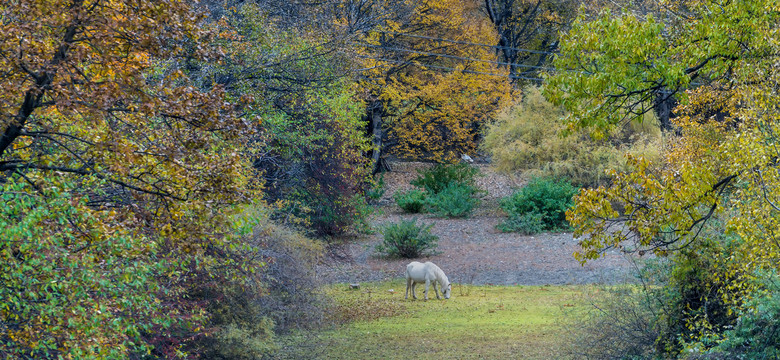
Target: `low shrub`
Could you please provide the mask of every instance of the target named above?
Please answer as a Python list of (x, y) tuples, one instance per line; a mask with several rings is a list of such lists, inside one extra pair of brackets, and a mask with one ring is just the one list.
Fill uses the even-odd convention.
[(464, 163), (456, 164), (438, 164), (431, 168), (422, 170), (418, 170), (418, 177), (410, 183), (425, 190), (432, 194), (437, 194), (446, 188), (449, 184), (454, 183), (471, 186), (475, 186), (475, 179), (479, 172), (477, 168)]
[(406, 213), (420, 213), (424, 211), (426, 204), (426, 193), (423, 191), (415, 189), (409, 191), (401, 192), (397, 192), (394, 194), (394, 198), (399, 207)]
[(365, 196), (369, 203), (375, 203), (380, 200), (386, 191), (385, 186), (384, 176), (379, 174), (378, 178), (374, 178), (370, 183), (369, 188), (365, 191)]
[(384, 238), (382, 243), (376, 246), (376, 250), (381, 254), (391, 257), (412, 258), (416, 258), (425, 255), (434, 253), (438, 245), (438, 237), (430, 233), (433, 224), (427, 225), (417, 225), (417, 219), (411, 220), (403, 220), (398, 223), (394, 223), (387, 226), (383, 229)]
[(475, 197), (477, 190), (471, 186), (453, 182), (446, 185), (441, 191), (430, 196), (427, 200), (428, 206), (432, 212), (439, 216), (457, 218), (468, 217), (479, 203), (479, 199)]
[(536, 212), (533, 212), (524, 214), (511, 216), (496, 227), (503, 232), (519, 232), (525, 235), (531, 235), (542, 232), (545, 230), (543, 219), (543, 214)]
[(538, 225), (537, 217), (541, 219), (542, 230), (553, 230), (562, 229), (568, 226), (565, 216), (565, 212), (574, 205), (572, 198), (579, 190), (567, 181), (559, 181), (547, 179), (534, 178), (526, 186), (512, 195), (501, 200), (501, 207), (509, 214), (509, 220), (502, 225), (504, 229), (508, 230), (513, 228), (529, 230)]

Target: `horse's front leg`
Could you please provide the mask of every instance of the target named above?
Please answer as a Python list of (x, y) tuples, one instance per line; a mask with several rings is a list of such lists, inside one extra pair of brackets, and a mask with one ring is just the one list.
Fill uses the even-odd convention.
[[(430, 284), (430, 280), (427, 280), (426, 278), (425, 289), (425, 299), (427, 302), (428, 298), (428, 292)], [(435, 287), (435, 284), (434, 285)]]
[(439, 292), (437, 288), (437, 281), (434, 281), (433, 284), (434, 291), (437, 298), (437, 299), (441, 299)]

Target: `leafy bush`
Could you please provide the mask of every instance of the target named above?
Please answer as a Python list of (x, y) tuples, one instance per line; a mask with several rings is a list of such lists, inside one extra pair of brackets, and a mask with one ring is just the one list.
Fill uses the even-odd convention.
[(421, 213), (425, 209), (426, 203), (426, 193), (423, 191), (414, 189), (409, 191), (403, 192), (398, 192), (394, 194), (394, 198), (396, 202), (403, 211), (409, 213)]
[(370, 203), (375, 203), (380, 200), (386, 191), (385, 186), (384, 175), (379, 175), (378, 179), (374, 179), (371, 183), (369, 188), (365, 191), (365, 196)]
[(780, 359), (780, 284), (776, 275), (763, 283), (770, 291), (757, 293), (755, 297), (746, 303), (744, 309), (740, 311), (738, 320), (731, 330), (727, 330), (724, 335), (725, 339), (710, 351), (710, 353), (736, 355), (745, 359)]
[(399, 223), (393, 223), (384, 228), (383, 232), (384, 236), (383, 243), (376, 246), (376, 250), (381, 254), (391, 257), (414, 258), (435, 252), (438, 245), (438, 237), (429, 232), (434, 224), (418, 226), (415, 219), (412, 220), (403, 220)]
[(608, 170), (622, 170), (626, 168), (625, 153), (652, 159), (660, 159), (661, 135), (657, 122), (649, 114), (642, 124), (632, 123), (602, 141), (593, 140), (584, 132), (574, 132), (562, 137), (567, 130), (564, 124), (556, 120), (566, 116), (564, 111), (548, 102), (537, 88), (529, 87), (524, 90), (524, 96), (521, 101), (504, 110), (493, 123), (487, 126), (483, 143), (483, 149), (490, 154), (494, 165), (499, 171), (508, 172), (520, 171), (532, 177), (565, 178), (579, 186), (593, 186), (608, 183), (609, 177), (604, 173)]
[(441, 191), (432, 195), (427, 199), (427, 203), (432, 212), (440, 216), (453, 217), (465, 217), (471, 214), (480, 201), (474, 196), (477, 190), (474, 187), (460, 183), (451, 182), (444, 187)]
[[(166, 304), (164, 294), (181, 295), (180, 291), (170, 284), (182, 265), (165, 257), (157, 241), (113, 223), (113, 217), (89, 207), (87, 198), (77, 194), (78, 183), (61, 178), (53, 180), (59, 185), (37, 188), (16, 176), (0, 177), (0, 265), (3, 269), (0, 290), (3, 309), (0, 313), (0, 357), (7, 359), (102, 358), (125, 358), (130, 353), (146, 353), (157, 349), (149, 334), (169, 333), (186, 323), (198, 327), (204, 318), (196, 313), (184, 320), (179, 317), (174, 304)], [(93, 182), (98, 189), (104, 184)]]
[(509, 217), (509, 218), (498, 225), (498, 229), (503, 232), (519, 232), (525, 235), (530, 235), (542, 232), (545, 230), (542, 214), (537, 212), (523, 214)]
[(501, 225), (504, 231), (512, 229), (527, 231), (533, 228), (537, 217), (541, 218), (542, 230), (554, 230), (568, 227), (565, 216), (565, 212), (574, 205), (572, 198), (579, 190), (567, 181), (558, 181), (546, 179), (534, 178), (526, 186), (512, 195), (501, 200), (500, 205), (509, 215), (509, 220)]
[(416, 179), (411, 182), (411, 184), (424, 189), (431, 194), (437, 194), (450, 184), (454, 183), (471, 186), (475, 186), (475, 179), (480, 170), (465, 163), (459, 163), (457, 164), (438, 164), (431, 168), (422, 170), (418, 170), (418, 175)]

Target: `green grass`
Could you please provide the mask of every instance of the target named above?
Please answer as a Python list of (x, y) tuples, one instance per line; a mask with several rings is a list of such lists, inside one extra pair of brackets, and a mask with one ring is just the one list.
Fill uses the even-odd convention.
[[(583, 316), (588, 305), (584, 302), (585, 296), (592, 288), (585, 286), (478, 286), (462, 285), (454, 286), (452, 298), (448, 300), (436, 300), (431, 288), (429, 295), (431, 300), (423, 302), (422, 286), (417, 288), (418, 300), (404, 300), (405, 283), (401, 280), (391, 282), (363, 284), (360, 290), (349, 290), (348, 285), (335, 285), (327, 290), (338, 305), (332, 313), (333, 319), (344, 324), (334, 329), (320, 332), (315, 336), (293, 338), (292, 348), (316, 350), (316, 357), (324, 359), (399, 359), (422, 358), (451, 359), (565, 359), (564, 349), (570, 325)], [(311, 354), (304, 355), (299, 353), (292, 357), (315, 357)]]

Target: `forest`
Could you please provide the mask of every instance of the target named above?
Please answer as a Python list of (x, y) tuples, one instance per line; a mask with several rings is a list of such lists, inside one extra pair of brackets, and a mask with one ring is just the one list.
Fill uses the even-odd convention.
[[(465, 307), (496, 315), (516, 304), (546, 312), (549, 304), (526, 305), (540, 291), (568, 298), (562, 308), (586, 308), (568, 297), (593, 289), (595, 311), (575, 311), (563, 326), (573, 330), (550, 347), (567, 349), (556, 358), (623, 359), (780, 359), (780, 115), (780, 0), (163, 0), (7, 0), (0, 4), (0, 357), (6, 359), (219, 359), (378, 358), (326, 352), (334, 328), (350, 331), (429, 314), (439, 302), (447, 320), (469, 332), (469, 323), (452, 316), (479, 293), (507, 301)], [(407, 261), (440, 255), (432, 218), (472, 222), (487, 210), (503, 219), (491, 231), (519, 237), (564, 234), (578, 246), (572, 256), (583, 268), (614, 252), (638, 259), (631, 282), (547, 288), (454, 286), (452, 299), (426, 302), (388, 298), (403, 285), (385, 282), (363, 283), (359, 302), (340, 289), (350, 284), (322, 283), (321, 266), (343, 255), (338, 250), (376, 236), (375, 257)], [(478, 180), (482, 168), (522, 180), (511, 195), (493, 201)], [(403, 191), (386, 194), (385, 176), (406, 161), (427, 164)], [(523, 358), (523, 353), (493, 353), (488, 349), (437, 350), (439, 358), (465, 359), (486, 350), (487, 358)], [(496, 336), (513, 338), (516, 328), (496, 326)], [(378, 227), (376, 219), (394, 217), (402, 221)]]

